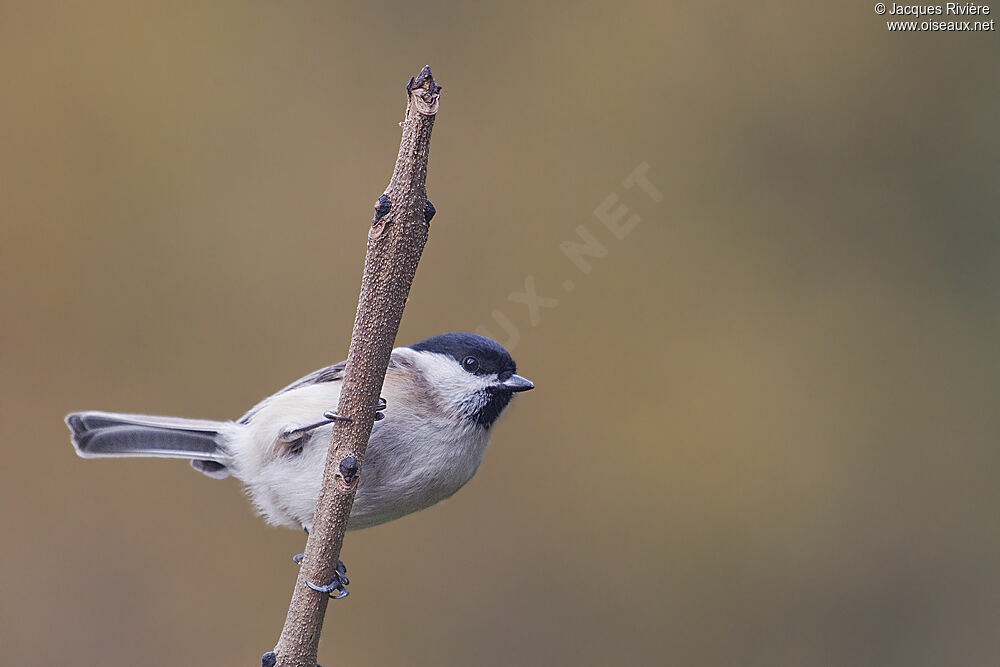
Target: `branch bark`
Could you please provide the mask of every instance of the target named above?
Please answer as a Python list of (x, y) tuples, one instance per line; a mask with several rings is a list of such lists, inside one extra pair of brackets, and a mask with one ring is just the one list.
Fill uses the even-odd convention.
[(309, 588), (307, 581), (323, 585), (333, 580), (353, 503), (384, 377), (410, 287), (427, 238), (433, 208), (427, 200), (425, 186), (431, 133), (437, 110), (440, 89), (427, 66), (407, 85), (408, 100), (400, 147), (390, 184), (375, 205), (376, 211), (369, 234), (360, 296), (337, 413), (351, 420), (334, 422), (332, 439), (325, 467), (323, 485), (283, 630), (274, 652), (278, 667), (315, 667), (328, 595)]

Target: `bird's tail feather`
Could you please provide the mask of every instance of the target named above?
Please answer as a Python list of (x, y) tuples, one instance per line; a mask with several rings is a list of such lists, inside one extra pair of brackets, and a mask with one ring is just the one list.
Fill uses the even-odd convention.
[(109, 457), (145, 457), (190, 459), (195, 468), (214, 477), (229, 476), (225, 467), (230, 460), (230, 455), (221, 447), (222, 433), (228, 423), (207, 420), (89, 411), (69, 414), (65, 420), (73, 434), (73, 443), (78, 455), (86, 458)]

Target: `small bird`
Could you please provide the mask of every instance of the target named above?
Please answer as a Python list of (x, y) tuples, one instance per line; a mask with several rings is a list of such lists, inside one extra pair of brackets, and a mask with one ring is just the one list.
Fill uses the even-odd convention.
[[(368, 444), (348, 529), (366, 528), (424, 509), (452, 495), (473, 477), (481, 463), (494, 424), (515, 393), (533, 389), (533, 382), (517, 374), (515, 362), (502, 346), (489, 338), (469, 333), (446, 333), (392, 351), (381, 393), (383, 398)], [(236, 477), (244, 484), (256, 508), (272, 524), (311, 530), (335, 419), (346, 365), (345, 361), (311, 373), (261, 401), (235, 422), (89, 411), (69, 414), (66, 418), (76, 451), (82, 457), (152, 457), (189, 459), (193, 467), (212, 478)]]

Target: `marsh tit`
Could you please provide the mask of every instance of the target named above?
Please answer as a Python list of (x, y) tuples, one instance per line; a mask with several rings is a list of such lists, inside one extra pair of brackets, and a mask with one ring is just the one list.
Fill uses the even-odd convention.
[[(373, 526), (425, 508), (449, 497), (471, 479), (480, 465), (495, 422), (516, 393), (534, 388), (533, 383), (516, 373), (516, 363), (501, 345), (486, 337), (464, 333), (448, 333), (393, 350), (381, 392), (384, 401), (370, 436), (348, 530)], [(66, 416), (77, 454), (83, 457), (153, 457), (189, 459), (194, 468), (213, 478), (237, 477), (245, 486), (255, 506), (269, 523), (310, 530), (320, 489), (345, 369), (344, 361), (307, 375), (257, 404), (236, 421), (216, 421), (89, 411)]]

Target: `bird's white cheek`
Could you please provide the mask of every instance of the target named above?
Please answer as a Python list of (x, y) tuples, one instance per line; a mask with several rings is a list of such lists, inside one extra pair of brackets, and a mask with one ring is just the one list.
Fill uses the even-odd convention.
[(487, 390), (499, 382), (496, 374), (486, 375), (477, 375), (464, 371), (454, 362), (443, 368), (433, 368), (433, 374), (429, 379), (440, 397), (441, 401), (453, 411), (462, 414), (473, 414), (481, 408), (487, 399)]

